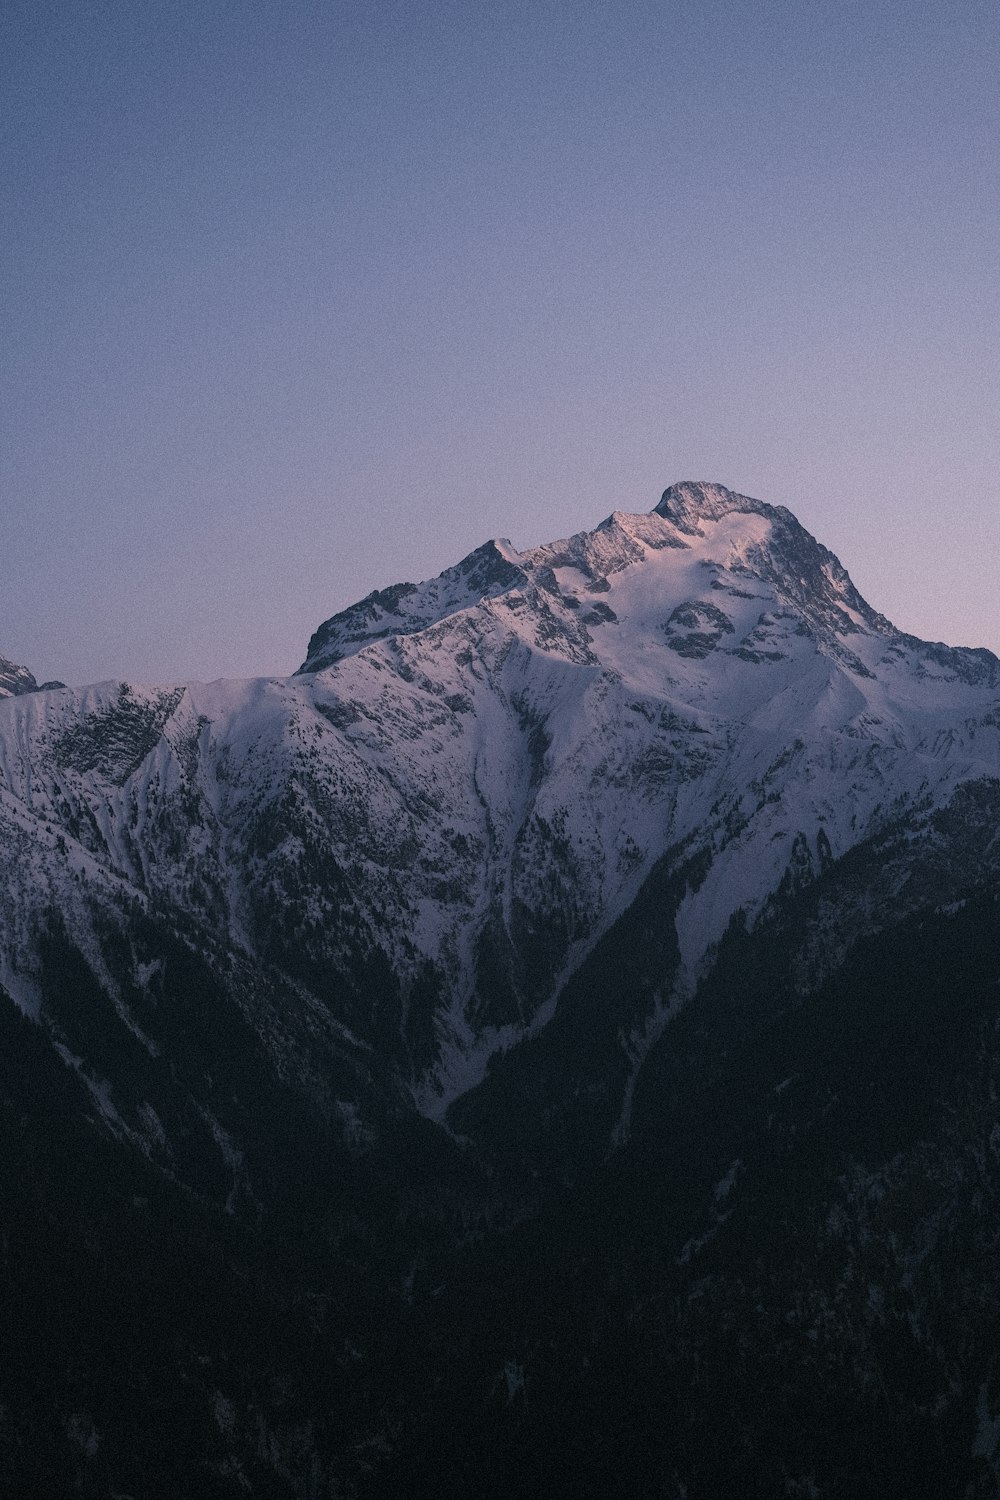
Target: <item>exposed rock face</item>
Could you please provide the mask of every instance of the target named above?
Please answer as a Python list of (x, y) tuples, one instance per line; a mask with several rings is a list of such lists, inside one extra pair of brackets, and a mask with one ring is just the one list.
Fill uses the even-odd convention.
[(58, 681), (50, 681), (39, 685), (29, 670), (0, 656), (0, 698), (16, 696), (32, 692), (63, 688), (66, 685)]
[(0, 656), (0, 696), (14, 696), (28, 692), (36, 691), (38, 686), (34, 677), (25, 667), (17, 665)]
[[(181, 1184), (195, 1242), (214, 1242), (206, 1208), (248, 1228), (240, 1248), (279, 1303), (328, 1296), (331, 1272), (363, 1275), (384, 1320), (414, 1306), (410, 1354), (440, 1337), (447, 1407), (434, 1407), (435, 1384), (402, 1374), (376, 1415), (346, 1396), (340, 1437), (282, 1367), (313, 1435), (279, 1429), (278, 1380), (263, 1350), (255, 1394), (209, 1384), (192, 1341), (182, 1377), (219, 1416), (219, 1487), (255, 1454), (254, 1482), (296, 1493), (423, 1493), (440, 1447), (420, 1434), (420, 1412), (456, 1412), (470, 1431), (495, 1382), (535, 1463), (536, 1492), (552, 1493), (523, 1392), (551, 1416), (566, 1380), (600, 1408), (587, 1348), (618, 1358), (618, 1334), (580, 1308), (562, 1344), (552, 1331), (579, 1286), (578, 1231), (631, 1329), (655, 1307), (670, 1324), (677, 1389), (691, 1387), (706, 1341), (737, 1303), (770, 1328), (763, 1224), (777, 1187), (768, 1118), (777, 1119), (783, 1161), (815, 1138), (825, 1177), (808, 1221), (811, 1312), (798, 1305), (806, 1370), (816, 1334), (828, 1363), (870, 1358), (875, 1336), (852, 1292), (821, 1280), (835, 1234), (823, 1214), (878, 1236), (858, 1164), (900, 1201), (913, 1187), (922, 1150), (945, 1185), (964, 1149), (941, 1123), (962, 1097), (979, 1150), (992, 1054), (989, 913), (1000, 866), (1000, 662), (987, 651), (957, 650), (904, 635), (860, 597), (843, 566), (786, 511), (709, 484), (676, 484), (649, 515), (616, 512), (594, 530), (523, 552), (491, 541), (433, 581), (384, 588), (322, 624), (294, 678), (160, 688), (118, 682), (45, 694), (26, 670), (0, 661), (0, 986), (38, 1026), (11, 1034), (65, 1109), (130, 1162), (140, 1200), (153, 1182)], [(946, 1014), (934, 953), (962, 969), (964, 1031), (938, 1095), (908, 1042), (902, 1073), (934, 1094), (919, 1129), (885, 1128), (902, 1155), (892, 1166), (866, 1125), (845, 1158), (825, 1124), (868, 1108), (839, 1018), (892, 993), (907, 944), (923, 956), (909, 982), (915, 1016)], [(546, 1291), (508, 1349), (500, 1318), (487, 1312), (465, 1399), (461, 1374), (444, 1373), (480, 1288), (505, 1279), (501, 1233), (542, 1219), (553, 1231), (559, 1274), (524, 1231), (524, 1252)], [(644, 1474), (645, 1492), (709, 1494), (811, 1482), (808, 1455), (751, 1474), (737, 1439), (719, 1475), (673, 1451)], [(384, 1329), (366, 1344), (345, 1301), (305, 1319), (340, 1373), (358, 1366), (384, 1392), (394, 1357)], [(928, 1403), (942, 1454), (983, 1390), (988, 1431), (995, 1379), (981, 1358), (957, 1395), (945, 1352)], [(49, 1491), (72, 1490), (101, 1422), (74, 1408), (63, 1423), (82, 1458)], [(796, 1019), (812, 999), (830, 1062), (830, 1098)], [(911, 1260), (884, 1275), (902, 1297), (930, 1217), (893, 1232)], [(640, 1227), (599, 1249), (613, 1193), (625, 1193)], [(889, 1055), (904, 1001), (864, 1033)], [(749, 1269), (726, 1246), (733, 1214), (756, 1258)], [(663, 1363), (652, 1335), (642, 1344), (660, 1400)], [(116, 1467), (110, 1489), (157, 1493)], [(969, 1288), (961, 1324), (971, 1333), (982, 1308)], [(307, 1215), (310, 1249), (281, 1237)], [(942, 1187), (937, 1223), (959, 1212)], [(747, 1382), (771, 1378), (743, 1352)], [(459, 1458), (440, 1493), (461, 1493)], [(247, 1282), (222, 1279), (241, 1310)], [(907, 1325), (936, 1336), (920, 1308)]]

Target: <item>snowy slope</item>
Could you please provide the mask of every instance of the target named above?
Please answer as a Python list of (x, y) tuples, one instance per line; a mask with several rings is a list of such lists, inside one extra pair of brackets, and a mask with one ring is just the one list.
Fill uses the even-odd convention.
[(690, 992), (737, 907), (752, 921), (783, 883), (804, 881), (906, 811), (944, 806), (963, 782), (1000, 774), (1000, 662), (986, 651), (956, 650), (906, 637), (862, 600), (839, 562), (785, 511), (707, 484), (674, 485), (651, 514), (615, 513), (593, 531), (522, 553), (492, 541), (437, 579), (376, 593), (320, 626), (295, 677), (150, 688), (121, 683), (4, 697), (0, 705), (0, 853), (7, 879), (0, 939), (0, 981), (26, 1009), (38, 1011), (36, 934), (55, 907), (123, 1016), (147, 982), (143, 958), (108, 963), (98, 930), (137, 906), (166, 913), (223, 968), (233, 952), (263, 977), (255, 1024), (302, 1037), (321, 1031), (331, 1046), (371, 1050), (387, 1062), (401, 1092), (435, 1117), (483, 1076), (490, 1057), (551, 1021), (562, 985), (663, 860), (702, 862), (674, 913), (681, 960), (653, 1016), (639, 1017), (624, 1044), (639, 1061), (665, 1015)]

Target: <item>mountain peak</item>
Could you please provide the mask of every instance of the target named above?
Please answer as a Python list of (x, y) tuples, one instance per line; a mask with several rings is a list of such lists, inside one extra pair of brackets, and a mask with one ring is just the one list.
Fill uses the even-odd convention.
[(732, 512), (754, 513), (772, 518), (780, 514), (787, 514), (783, 509), (735, 492), (720, 484), (696, 481), (683, 481), (667, 487), (653, 512), (668, 520), (680, 530), (689, 534), (696, 534), (702, 521), (710, 520), (715, 521)]
[[(794, 641), (776, 644), (768, 611), (785, 620), (778, 634), (797, 633), (856, 678), (871, 678), (891, 664), (888, 648), (912, 661), (914, 671), (952, 675), (969, 684), (1000, 683), (1000, 663), (989, 652), (947, 647), (905, 636), (863, 599), (840, 560), (806, 529), (789, 509), (752, 498), (718, 483), (682, 481), (669, 486), (651, 513), (614, 512), (594, 529), (519, 552), (505, 541), (489, 541), (437, 577), (419, 584), (400, 583), (371, 594), (325, 621), (313, 635), (300, 674), (317, 673), (383, 639), (412, 636), (457, 615), (484, 605), (507, 609), (507, 623), (516, 633), (524, 627), (532, 641), (592, 665), (598, 660), (627, 675), (677, 631), (664, 625), (665, 614), (680, 621), (689, 656), (720, 647), (720, 659), (757, 663), (792, 659)], [(626, 581), (635, 569), (646, 575), (637, 595)], [(612, 621), (622, 626), (616, 635), (621, 651), (600, 627)], [(714, 621), (718, 631), (693, 629), (690, 620)], [(722, 622), (720, 598), (727, 594), (733, 611)]]

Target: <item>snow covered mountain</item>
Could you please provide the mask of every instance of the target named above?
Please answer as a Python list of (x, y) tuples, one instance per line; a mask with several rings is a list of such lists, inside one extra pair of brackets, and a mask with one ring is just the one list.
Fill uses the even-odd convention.
[[(618, 1329), (575, 1301), (582, 1266), (602, 1266), (599, 1307), (617, 1305), (629, 1330), (676, 1302), (670, 1351), (650, 1353), (649, 1392), (682, 1349), (707, 1350), (738, 1301), (747, 1319), (804, 1317), (801, 1291), (766, 1289), (773, 1214), (816, 1247), (808, 1338), (782, 1371), (851, 1368), (849, 1400), (861, 1402), (885, 1313), (835, 1260), (842, 1225), (850, 1268), (876, 1253), (902, 1259), (871, 1274), (905, 1300), (927, 1272), (922, 1249), (963, 1213), (987, 1256), (989, 1109), (995, 913), (1000, 857), (1000, 660), (906, 636), (862, 600), (842, 565), (787, 512), (713, 484), (672, 485), (651, 514), (614, 513), (594, 530), (523, 552), (493, 540), (433, 581), (384, 588), (320, 625), (295, 676), (233, 682), (38, 688), (28, 670), (0, 660), (0, 988), (9, 998), (0, 1104), (25, 1122), (27, 1171), (53, 1148), (54, 1217), (65, 1214), (64, 1158), (95, 1178), (70, 1263), (85, 1283), (110, 1256), (136, 1255), (155, 1281), (159, 1239), (219, 1287), (222, 1323), (209, 1334), (177, 1287), (161, 1293), (173, 1311), (157, 1355), (215, 1434), (191, 1469), (178, 1468), (175, 1492), (317, 1494), (468, 1493), (462, 1452), (442, 1480), (442, 1433), (476, 1430), (498, 1400), (538, 1466), (523, 1493), (563, 1494), (546, 1467), (551, 1433), (573, 1495), (595, 1459), (577, 1456), (579, 1420), (557, 1424), (567, 1380), (606, 1412), (606, 1386), (588, 1374), (594, 1349), (619, 1359)], [(962, 1348), (940, 1345), (927, 1308), (907, 1305), (908, 1335), (935, 1353), (934, 1440), (1000, 1476), (993, 1377), (973, 1347), (984, 1312), (982, 1277), (953, 1317)], [(663, 1494), (753, 1492), (738, 1440), (714, 1479), (701, 1451), (645, 1478)], [(97, 1472), (101, 1425), (119, 1422), (113, 1400), (104, 1416), (66, 1406), (54, 1494)], [(129, 1470), (131, 1434), (164, 1435), (145, 1409), (128, 1421), (103, 1491), (155, 1493), (161, 1457)], [(930, 1159), (939, 1196), (901, 1227), (877, 1224), (867, 1189), (904, 1201)], [(277, 1304), (302, 1312), (287, 1359), (244, 1331)], [(518, 1227), (537, 1288), (482, 1305), (484, 1289), (511, 1281), (506, 1236)], [(849, 1493), (813, 1486), (816, 1457), (780, 1451), (790, 1493)], [(866, 1055), (878, 1055), (902, 1101), (875, 1112)], [(22, 1213), (23, 1171), (0, 1176), (0, 1212)], [(50, 1229), (25, 1215), (27, 1283)], [(682, 1419), (705, 1422), (731, 1399), (724, 1383)], [(239, 1385), (229, 1351), (240, 1339), (255, 1374)], [(99, 1337), (79, 1331), (86, 1369), (100, 1372)], [(632, 1218), (615, 1239), (608, 1207), (627, 1200)], [(328, 1427), (311, 1380), (341, 1403)], [(956, 1194), (976, 1158), (975, 1206)], [(741, 1354), (748, 1389), (772, 1377)], [(462, 1374), (470, 1315), (483, 1329)], [(511, 1344), (509, 1307), (532, 1307)], [(953, 1375), (966, 1358), (983, 1393)], [(385, 1330), (407, 1327), (404, 1358)], [(919, 1024), (938, 1038), (930, 1067)], [(129, 1367), (155, 1382), (140, 1348)], [(979, 1438), (960, 1436), (981, 1405)], [(617, 1494), (611, 1471), (592, 1493)], [(799, 1223), (816, 1181), (814, 1219)]]
[(988, 652), (934, 646), (902, 634), (861, 599), (841, 565), (786, 512), (709, 484), (674, 485), (650, 515), (613, 514), (595, 530), (522, 553), (493, 541), (435, 580), (376, 593), (321, 626), (296, 677), (151, 688), (122, 683), (12, 697), (0, 707), (0, 817), (7, 878), (0, 980), (31, 1015), (44, 1009), (34, 933), (55, 909), (128, 1027), (145, 1036), (129, 995), (149, 991), (149, 962), (135, 955), (121, 972), (109, 969), (94, 927), (134, 909), (169, 911), (226, 967), (235, 953), (273, 993), (272, 1005), (304, 1035), (319, 999), (332, 1047), (378, 1048), (400, 1090), (434, 1118), (483, 1077), (490, 1057), (547, 1026), (566, 982), (663, 860), (690, 871), (665, 922), (674, 926), (679, 954), (649, 1013), (631, 1017), (620, 1043), (636, 1066), (671, 1010), (692, 992), (737, 909), (751, 925), (780, 888), (802, 884), (899, 815), (944, 807), (961, 784), (1000, 770), (1000, 662)]

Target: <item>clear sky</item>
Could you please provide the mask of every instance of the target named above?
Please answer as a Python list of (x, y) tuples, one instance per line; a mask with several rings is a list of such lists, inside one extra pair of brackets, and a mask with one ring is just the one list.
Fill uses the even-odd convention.
[(462, 0), (5, 0), (0, 10), (0, 540), (5, 572), (0, 653), (73, 683), (118, 676), (157, 680), (293, 671), (319, 621), (376, 586), (435, 573), (493, 534), (523, 547), (597, 524), (611, 509), (650, 510), (668, 482), (707, 478), (788, 507), (841, 558), (868, 599), (906, 630), (1000, 650), (998, 419), (1000, 348), (1000, 12), (995, 0)]

